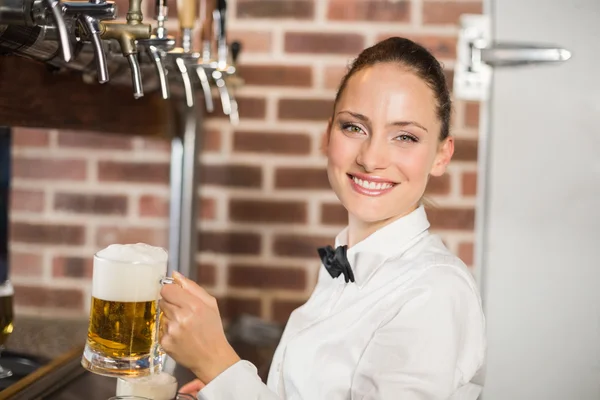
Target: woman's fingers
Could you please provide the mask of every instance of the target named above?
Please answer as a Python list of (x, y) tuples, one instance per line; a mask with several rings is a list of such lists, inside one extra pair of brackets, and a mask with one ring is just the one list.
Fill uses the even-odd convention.
[(194, 395), (192, 396), (197, 396), (199, 391), (206, 385), (198, 379), (196, 379), (190, 382), (189, 382), (181, 387), (179, 390), (180, 393), (189, 394)]
[(210, 295), (207, 291), (195, 282), (187, 278), (181, 274), (174, 270), (173, 275), (175, 281), (179, 283), (184, 290), (197, 297), (201, 299), (204, 303), (208, 305), (212, 305), (216, 304), (215, 298)]

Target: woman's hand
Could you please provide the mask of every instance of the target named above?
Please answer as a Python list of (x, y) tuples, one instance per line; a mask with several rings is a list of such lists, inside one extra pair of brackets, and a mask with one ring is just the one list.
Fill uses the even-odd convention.
[(203, 382), (198, 379), (196, 379), (190, 382), (189, 382), (181, 387), (178, 392), (181, 393), (185, 394), (189, 394), (195, 397), (197, 397), (199, 392), (205, 385)]
[(216, 300), (197, 284), (174, 271), (175, 284), (164, 285), (161, 291), (162, 299), (159, 304), (162, 312), (160, 344), (168, 355), (172, 357), (176, 362), (190, 369), (203, 383), (207, 384), (225, 370), (240, 360), (238, 356), (228, 342), (225, 336)]

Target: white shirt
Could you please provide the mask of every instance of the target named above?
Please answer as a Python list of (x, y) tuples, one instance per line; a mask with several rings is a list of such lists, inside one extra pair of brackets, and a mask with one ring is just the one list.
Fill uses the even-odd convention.
[[(355, 282), (346, 283), (342, 274), (334, 280), (321, 266), (318, 282), (309, 300), (291, 314), (274, 356), (266, 385), (261, 382), (253, 365), (246, 361), (238, 362), (209, 383), (198, 395), (199, 400), (428, 400), (476, 400), (482, 390), (485, 359), (485, 322), (479, 294), (472, 276), (462, 261), (448, 251), (438, 236), (428, 233), (429, 223), (423, 206), (408, 215), (384, 227), (349, 249), (347, 255), (355, 276)], [(347, 244), (347, 227), (336, 238), (336, 246)]]

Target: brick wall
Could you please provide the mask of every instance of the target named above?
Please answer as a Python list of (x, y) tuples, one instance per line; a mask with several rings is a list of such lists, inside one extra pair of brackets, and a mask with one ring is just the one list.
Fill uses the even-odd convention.
[[(284, 323), (291, 310), (306, 299), (314, 284), (319, 264), (314, 248), (330, 242), (346, 221), (346, 215), (329, 188), (319, 145), (338, 82), (349, 60), (364, 48), (389, 35), (407, 36), (427, 46), (442, 60), (451, 79), (459, 14), (481, 12), (480, 1), (380, 0), (238, 0), (229, 2), (229, 38), (243, 42), (239, 71), (246, 84), (238, 92), (242, 122), (235, 130), (220, 115), (208, 116), (199, 172), (201, 176), (198, 269), (199, 281), (219, 298), (225, 318), (244, 311)], [(90, 293), (91, 258), (94, 252), (109, 243), (142, 241), (167, 247), (169, 142), (94, 133), (15, 128), (14, 146), (11, 242), (11, 273), (16, 289), (17, 312), (23, 314), (52, 313), (58, 316), (86, 317)], [(439, 206), (430, 212), (434, 232), (440, 233), (450, 249), (458, 253), (468, 265), (472, 262), (477, 146), (478, 104), (457, 100), (453, 120), (453, 133), (457, 139), (455, 156), (447, 175), (432, 182), (428, 197)]]

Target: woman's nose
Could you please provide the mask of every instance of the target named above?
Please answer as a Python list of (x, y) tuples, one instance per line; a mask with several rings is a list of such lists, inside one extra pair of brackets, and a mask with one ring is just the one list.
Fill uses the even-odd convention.
[(389, 145), (383, 140), (374, 139), (372, 136), (362, 144), (360, 151), (357, 157), (356, 162), (368, 172), (386, 168), (389, 164)]

